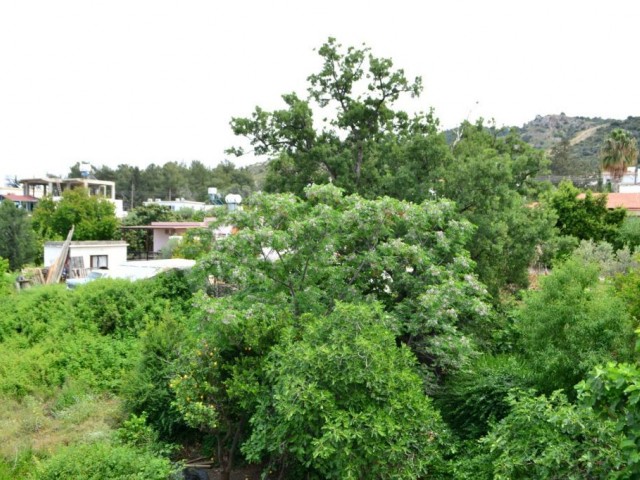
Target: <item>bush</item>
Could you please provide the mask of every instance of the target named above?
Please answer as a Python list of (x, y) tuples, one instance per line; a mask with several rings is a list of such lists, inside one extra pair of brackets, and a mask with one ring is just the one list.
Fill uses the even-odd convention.
[(184, 344), (187, 333), (183, 318), (179, 318), (167, 313), (159, 324), (151, 325), (142, 335), (139, 353), (135, 366), (125, 380), (122, 391), (122, 396), (125, 402), (125, 407), (129, 412), (137, 414), (145, 414), (150, 425), (165, 439), (173, 439), (189, 430), (179, 413), (174, 406), (175, 394), (169, 386), (169, 381), (175, 373), (174, 363), (181, 355), (180, 347)]
[(533, 382), (532, 373), (522, 359), (515, 356), (503, 355), (493, 356), (484, 354), (450, 377), (438, 397), (437, 401), (444, 418), (454, 431), (464, 438), (477, 438), (487, 433), (490, 424), (503, 418), (509, 413), (510, 407), (507, 397), (512, 388), (528, 388)]
[(41, 464), (37, 470), (36, 480), (45, 480), (78, 479), (97, 480), (165, 480), (177, 470), (168, 459), (125, 445), (117, 445), (106, 442), (99, 442), (90, 444), (83, 444), (66, 447)]
[(619, 447), (623, 438), (613, 421), (600, 418), (590, 409), (568, 403), (565, 396), (557, 391), (548, 398), (544, 396), (535, 397), (532, 392), (518, 392), (509, 396), (510, 414), (494, 427), (488, 435), (481, 440), (481, 447), (466, 458), (462, 457), (458, 463), (456, 478), (479, 479), (562, 479), (631, 478), (626, 476), (616, 476), (616, 472), (624, 469), (625, 459)]
[(635, 250), (640, 244), (640, 218), (636, 217), (627, 217), (624, 221), (619, 230), (619, 235), (621, 242), (632, 250)]
[(561, 388), (570, 394), (574, 387), (594, 366), (613, 360), (624, 361), (633, 357), (634, 333), (633, 322), (622, 300), (616, 296), (614, 289), (610, 284), (599, 279), (600, 269), (596, 264), (585, 264), (581, 260), (573, 258), (554, 269), (549, 276), (542, 278), (540, 290), (527, 292), (523, 304), (517, 311), (516, 328), (520, 335), (517, 347), (529, 363), (536, 376), (535, 385), (547, 394)]

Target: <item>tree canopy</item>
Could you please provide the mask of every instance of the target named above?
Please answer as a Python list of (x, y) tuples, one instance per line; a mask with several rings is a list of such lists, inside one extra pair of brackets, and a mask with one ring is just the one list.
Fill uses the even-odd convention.
[(27, 212), (18, 208), (12, 201), (6, 200), (0, 203), (0, 258), (7, 259), (11, 270), (19, 270), (23, 265), (35, 260), (37, 253), (37, 246), (35, 234), (32, 228), (31, 222)]
[(617, 191), (617, 185), (629, 166), (635, 165), (638, 158), (638, 148), (636, 139), (627, 131), (616, 127), (605, 140), (600, 152), (601, 162), (602, 169), (611, 174), (613, 185), (614, 183), (614, 191)]
[[(295, 92), (283, 95), (285, 109), (269, 112), (257, 106), (250, 118), (232, 118), (231, 125), (234, 133), (247, 138), (255, 154), (267, 156), (271, 160), (266, 185), (268, 191), (301, 193), (306, 185), (331, 182), (348, 192), (371, 196), (382, 193), (382, 179), (389, 170), (396, 171), (393, 159), (386, 155), (399, 138), (408, 137), (414, 133), (431, 131), (435, 121), (432, 116), (423, 114), (410, 118), (407, 113), (394, 109), (394, 103), (403, 96), (418, 96), (422, 90), (421, 77), (409, 80), (402, 69), (395, 69), (392, 60), (374, 56), (368, 47), (344, 49), (334, 38), (330, 38), (318, 51), (323, 63), (319, 72), (308, 77), (308, 98), (301, 98)], [(234, 148), (232, 152), (238, 155), (244, 154), (243, 148)], [(320, 119), (316, 118), (320, 111), (325, 115)]]
[(100, 197), (90, 195), (86, 189), (76, 188), (64, 192), (60, 201), (54, 201), (51, 197), (40, 199), (33, 215), (33, 219), (36, 229), (45, 240), (56, 240), (65, 238), (71, 227), (75, 225), (74, 240), (107, 240), (116, 239), (118, 232), (118, 221), (115, 215), (115, 205), (108, 200)]

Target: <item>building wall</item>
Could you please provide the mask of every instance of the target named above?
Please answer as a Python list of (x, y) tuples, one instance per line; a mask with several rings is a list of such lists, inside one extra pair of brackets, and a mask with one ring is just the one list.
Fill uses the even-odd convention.
[(172, 237), (183, 236), (187, 229), (174, 228), (170, 229), (153, 229), (153, 251), (158, 252), (167, 244)]
[[(88, 241), (84, 242), (71, 242), (69, 257), (82, 257), (85, 268), (91, 267), (91, 256), (107, 255), (108, 259), (108, 268), (110, 269), (126, 262), (127, 258), (127, 243), (123, 241)], [(61, 253), (63, 242), (46, 242), (44, 250), (44, 264), (46, 267), (51, 266)]]
[(142, 203), (145, 205), (158, 205), (167, 207), (173, 211), (178, 211), (184, 209), (191, 209), (197, 211), (203, 211), (208, 209), (212, 207), (212, 205), (205, 204), (204, 202), (199, 202), (180, 199), (176, 200), (157, 200), (148, 200)]

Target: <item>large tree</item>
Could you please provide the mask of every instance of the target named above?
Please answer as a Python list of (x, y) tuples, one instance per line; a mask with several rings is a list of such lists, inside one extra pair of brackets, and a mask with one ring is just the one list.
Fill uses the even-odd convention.
[[(397, 468), (398, 478), (412, 476), (403, 466), (417, 473), (433, 470), (436, 456), (424, 457), (424, 452), (432, 452), (441, 432), (438, 419), (422, 392), (437, 390), (441, 380), (457, 369), (474, 350), (473, 332), (487, 325), (489, 309), (484, 301), (486, 292), (473, 273), (473, 264), (463, 246), (474, 229), (468, 222), (457, 220), (453, 204), (445, 199), (414, 204), (386, 197), (370, 201), (357, 195), (346, 196), (333, 185), (307, 187), (304, 200), (292, 194), (258, 194), (250, 199), (244, 209), (218, 221), (238, 225), (238, 233), (214, 243), (208, 257), (200, 265), (203, 274), (235, 287), (231, 296), (223, 299), (204, 298), (197, 304), (199, 337), (192, 349), (184, 349), (172, 386), (176, 395), (175, 404), (189, 424), (217, 436), (221, 452), (218, 456), (227, 466), (238, 446), (251, 437), (244, 451), (250, 458), (267, 458), (290, 473), (288, 478), (300, 478), (298, 469), (316, 456), (312, 469), (319, 478), (356, 478), (375, 455), (391, 463), (378, 465), (381, 477), (389, 476), (388, 468)], [(350, 390), (354, 397), (337, 400), (322, 419), (323, 402), (303, 403), (294, 391), (283, 392), (295, 379), (300, 395), (342, 396)], [(331, 438), (344, 420), (346, 439), (332, 443)], [(316, 453), (308, 441), (324, 442)], [(417, 423), (413, 424), (408, 408), (415, 412)], [(421, 379), (412, 366), (419, 361)]]
[[(394, 103), (404, 95), (417, 96), (422, 90), (421, 77), (409, 80), (402, 69), (394, 69), (391, 59), (375, 57), (367, 47), (345, 49), (332, 37), (318, 51), (323, 63), (319, 72), (308, 77), (308, 98), (302, 98), (293, 92), (282, 96), (286, 108), (269, 112), (257, 107), (250, 118), (233, 118), (231, 124), (234, 134), (246, 137), (257, 155), (266, 156), (271, 160), (266, 185), (268, 191), (288, 191), (301, 194), (305, 186), (311, 183), (324, 183), (331, 182), (347, 191), (370, 196), (380, 193), (382, 179), (388, 170), (397, 168), (386, 154), (389, 146), (417, 131), (428, 131), (433, 118), (423, 114), (411, 119), (405, 112), (394, 109)], [(243, 149), (231, 149), (236, 154), (244, 153)], [(315, 114), (321, 111), (324, 117), (318, 119)]]
[(612, 186), (614, 191), (618, 191), (620, 181), (629, 166), (636, 165), (638, 157), (638, 148), (636, 139), (627, 131), (616, 127), (605, 140), (600, 153), (602, 169), (611, 174)]
[(465, 123), (461, 126), (458, 141), (452, 146), (452, 154), (443, 165), (435, 169), (431, 179), (431, 188), (437, 194), (455, 201), (459, 214), (478, 227), (468, 247), (473, 258), (477, 263), (479, 276), (495, 296), (504, 288), (514, 288), (526, 286), (528, 281), (528, 268), (534, 259), (537, 246), (550, 237), (554, 218), (549, 210), (534, 202), (542, 186), (534, 178), (546, 168), (546, 160), (542, 151), (533, 148), (521, 139), (516, 132), (500, 130), (479, 121), (475, 124)]
[(6, 200), (0, 203), (0, 257), (7, 259), (11, 270), (17, 270), (25, 264), (34, 260), (36, 256), (37, 246), (35, 237), (28, 214), (25, 210), (17, 208), (13, 202)]
[[(247, 138), (255, 153), (270, 158), (266, 186), (267, 191), (292, 192), (300, 196), (307, 184), (330, 183), (368, 198), (384, 195), (419, 203), (437, 196), (456, 200), (458, 213), (479, 227), (468, 247), (478, 264), (478, 273), (494, 295), (506, 287), (521, 287), (527, 283), (527, 268), (534, 257), (536, 245), (549, 235), (551, 220), (542, 208), (526, 208), (538, 192), (531, 181), (547, 167), (544, 153), (529, 146), (513, 132), (509, 134), (477, 124), (464, 123), (460, 128), (457, 141), (451, 148), (438, 130), (438, 121), (431, 112), (411, 117), (405, 112), (394, 108), (395, 103), (404, 95), (418, 96), (422, 89), (421, 78), (409, 82), (402, 69), (394, 69), (392, 60), (375, 57), (368, 48), (343, 48), (332, 38), (318, 50), (323, 63), (319, 73), (309, 76), (308, 97), (302, 98), (294, 93), (283, 95), (286, 108), (270, 112), (258, 107), (250, 118), (234, 118), (231, 123), (234, 133)], [(325, 115), (324, 121), (318, 118), (319, 111)], [(239, 155), (243, 149), (231, 149)]]

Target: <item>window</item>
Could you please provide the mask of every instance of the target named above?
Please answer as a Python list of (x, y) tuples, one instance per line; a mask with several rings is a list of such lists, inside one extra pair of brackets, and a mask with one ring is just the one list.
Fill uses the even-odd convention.
[(91, 255), (90, 258), (90, 268), (94, 269), (97, 268), (108, 268), (108, 256), (106, 255)]

